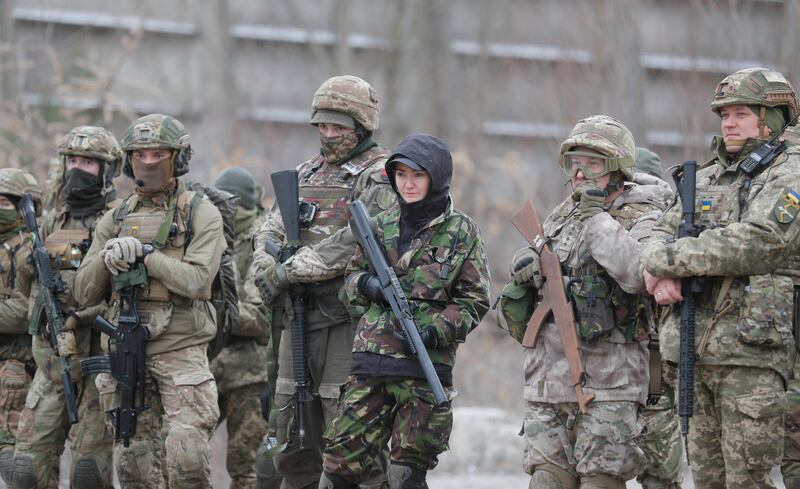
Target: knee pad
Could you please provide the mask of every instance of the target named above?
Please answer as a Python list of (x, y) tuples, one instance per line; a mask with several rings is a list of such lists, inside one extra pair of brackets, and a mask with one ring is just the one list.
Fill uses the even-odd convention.
[(338, 475), (323, 472), (322, 476), (321, 476), (318, 488), (321, 489), (358, 489), (359, 485), (345, 479)]
[(578, 480), (566, 470), (553, 464), (542, 464), (534, 467), (534, 471), (529, 482), (529, 489), (578, 489)]
[(104, 485), (99, 469), (95, 460), (91, 458), (81, 458), (74, 465), (71, 483), (73, 487), (91, 489), (103, 489)]
[(387, 473), (389, 489), (428, 489), (426, 478), (427, 470), (425, 469), (408, 465), (392, 463), (389, 467)]
[(35, 489), (37, 485), (33, 466), (33, 462), (31, 458), (26, 456), (18, 456), (13, 459), (11, 470), (11, 483), (10, 485), (16, 489)]
[(0, 452), (0, 476), (6, 485), (10, 484), (11, 478), (11, 472), (13, 464), (14, 447), (9, 447), (1, 451)]
[(168, 456), (174, 456), (176, 474), (170, 473), (170, 484), (174, 484), (173, 476), (177, 476), (180, 482), (184, 484), (202, 484), (206, 477), (206, 471), (210, 469), (210, 452), (207, 440), (203, 434), (198, 431), (191, 431), (187, 430), (169, 435), (165, 444)]
[(124, 487), (146, 482), (149, 473), (150, 467), (153, 462), (154, 454), (149, 452), (149, 444), (145, 443), (138, 444), (133, 442), (130, 447), (121, 449), (119, 453), (119, 461), (116, 468), (118, 478)]
[(580, 487), (582, 489), (625, 489), (626, 485), (624, 481), (615, 477), (603, 474), (599, 474), (595, 475), (582, 477)]

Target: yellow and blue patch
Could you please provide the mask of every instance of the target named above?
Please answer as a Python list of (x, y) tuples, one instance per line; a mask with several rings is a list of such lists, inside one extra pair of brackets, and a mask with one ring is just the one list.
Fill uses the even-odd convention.
[(794, 220), (800, 210), (800, 195), (792, 189), (787, 188), (783, 191), (774, 208), (774, 215), (777, 221), (782, 224), (789, 224)]
[(701, 201), (701, 211), (707, 212), (711, 210), (712, 209), (713, 201), (709, 199), (705, 199)]

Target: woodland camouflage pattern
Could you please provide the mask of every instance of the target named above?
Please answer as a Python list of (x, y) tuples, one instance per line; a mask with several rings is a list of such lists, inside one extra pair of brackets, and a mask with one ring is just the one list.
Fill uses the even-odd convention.
[[(441, 348), (429, 351), (432, 363), (454, 367), (457, 345), (464, 342), (468, 333), (474, 329), (489, 309), (489, 275), (485, 248), (477, 226), (468, 215), (453, 208), (450, 202), (445, 213), (436, 218), (420, 231), (405, 254), (398, 256), (400, 207), (396, 207), (374, 218), (377, 238), (382, 241), (389, 264), (394, 268), (401, 286), (414, 309), (414, 316), (420, 329), (434, 328)], [(356, 285), (361, 274), (367, 272), (370, 266), (359, 246), (350, 264), (346, 284), (346, 294), (352, 305), (369, 306), (357, 327), (353, 352), (371, 352), (399, 358), (409, 357), (407, 346), (399, 340), (398, 335), (402, 335), (402, 329), (388, 308), (372, 303), (358, 293)], [(440, 275), (454, 239), (457, 243), (446, 280), (442, 280)]]

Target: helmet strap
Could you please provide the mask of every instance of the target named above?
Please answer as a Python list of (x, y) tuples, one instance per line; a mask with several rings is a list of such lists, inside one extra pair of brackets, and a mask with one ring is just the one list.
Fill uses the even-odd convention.
[(767, 125), (766, 118), (766, 107), (762, 105), (759, 108), (759, 120), (758, 124), (759, 130), (759, 138), (762, 139), (768, 136), (766, 132)]

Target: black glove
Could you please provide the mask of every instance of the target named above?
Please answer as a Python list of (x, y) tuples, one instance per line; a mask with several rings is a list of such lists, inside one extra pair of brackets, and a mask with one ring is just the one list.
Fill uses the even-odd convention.
[[(426, 327), (419, 331), (420, 338), (427, 351), (428, 350), (435, 350), (446, 345), (440, 345), (438, 336), (434, 327)], [(394, 331), (394, 336), (398, 339), (403, 346), (404, 352), (409, 354), (413, 352), (409, 341), (404, 330)]]
[(359, 278), (357, 284), (357, 292), (364, 297), (374, 303), (380, 304), (384, 306), (388, 304), (383, 294), (383, 290), (380, 284), (378, 277), (374, 274), (368, 273), (364, 273)]
[(269, 384), (265, 384), (264, 388), (260, 397), (260, 401), (261, 415), (263, 419), (267, 422), (269, 422), (269, 418), (271, 407), (271, 395), (270, 391)]

